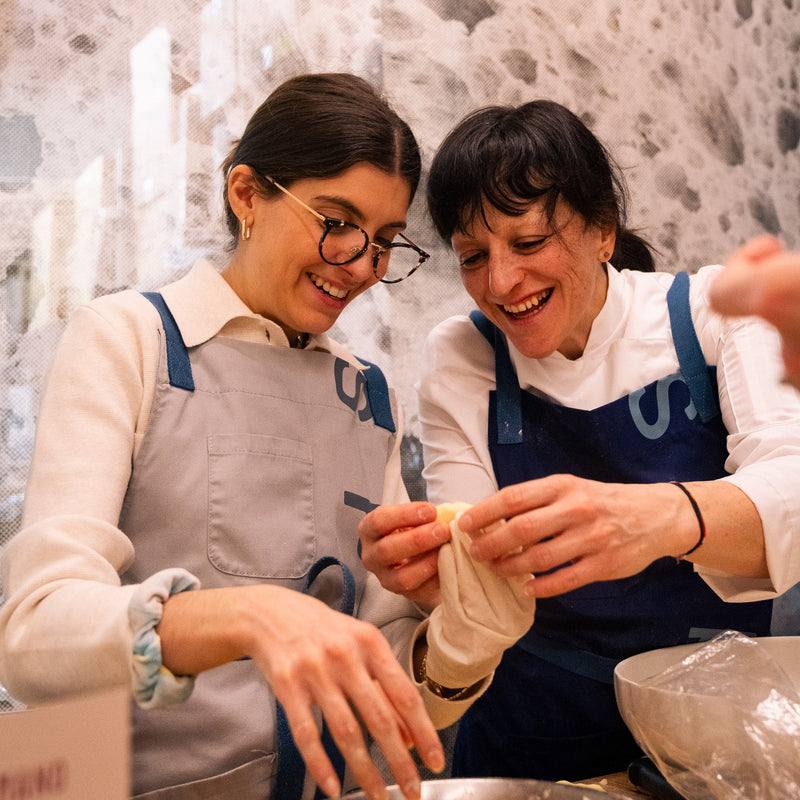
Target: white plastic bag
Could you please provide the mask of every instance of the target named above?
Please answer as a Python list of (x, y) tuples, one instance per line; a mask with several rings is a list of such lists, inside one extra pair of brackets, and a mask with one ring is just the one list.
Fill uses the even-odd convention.
[(800, 797), (800, 697), (794, 684), (777, 661), (758, 641), (733, 631), (726, 631), (699, 648), (680, 662), (643, 681), (640, 688), (647, 695), (649, 707), (655, 712), (637, 720), (635, 735), (639, 743), (671, 784), (686, 797), (695, 800), (786, 800)]

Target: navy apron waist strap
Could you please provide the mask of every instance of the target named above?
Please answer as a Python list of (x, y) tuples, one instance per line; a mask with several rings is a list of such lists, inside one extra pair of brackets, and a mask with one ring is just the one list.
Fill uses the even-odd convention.
[(142, 292), (143, 296), (154, 305), (160, 315), (165, 334), (166, 348), (170, 385), (190, 391), (195, 390), (190, 361), (187, 349), (179, 329), (172, 314), (160, 293), (154, 292)]
[(273, 800), (299, 800), (302, 796), (305, 777), (305, 765), (295, 745), (286, 714), (280, 702), (276, 702), (276, 733), (278, 753), (278, 764), (275, 781), (275, 786), (272, 796)]
[(325, 569), (334, 566), (338, 566), (342, 572), (343, 587), (342, 598), (339, 611), (349, 616), (353, 616), (355, 609), (356, 583), (352, 572), (346, 564), (333, 556), (326, 556), (319, 559), (312, 565), (307, 577), (304, 593), (308, 593), (313, 583)]
[(718, 396), (708, 374), (707, 365), (699, 343), (691, 316), (690, 293), (690, 280), (687, 272), (678, 272), (675, 277), (667, 293), (667, 302), (675, 350), (679, 360), (681, 376), (688, 387), (692, 401), (702, 421), (707, 422), (720, 413)]
[(620, 661), (545, 638), (536, 633), (532, 628), (516, 645), (523, 650), (549, 663), (586, 678), (607, 684), (613, 684), (614, 669)]
[[(305, 765), (294, 741), (285, 711), (280, 703), (276, 701), (276, 733), (278, 749), (278, 764), (274, 790), (272, 796), (273, 800), (299, 800), (302, 795), (305, 778)], [(325, 556), (315, 562), (308, 573), (304, 593), (308, 593), (313, 583), (325, 569), (337, 565), (342, 571), (343, 583), (342, 598), (339, 611), (352, 617), (355, 610), (356, 584), (352, 572), (347, 565), (333, 556)], [(345, 770), (345, 761), (334, 741), (327, 724), (323, 721), (321, 741), (341, 784)], [(313, 800), (321, 800), (326, 796), (318, 787)]]

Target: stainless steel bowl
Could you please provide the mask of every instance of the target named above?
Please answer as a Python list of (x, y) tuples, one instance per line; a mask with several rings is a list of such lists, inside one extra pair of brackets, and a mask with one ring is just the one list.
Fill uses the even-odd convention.
[[(616, 794), (575, 785), (563, 784), (533, 780), (502, 778), (460, 778), (423, 781), (421, 794), (422, 800), (615, 800), (624, 800)], [(390, 786), (388, 792), (389, 800), (405, 800), (397, 786)], [(342, 800), (366, 800), (366, 795), (361, 792), (346, 795)]]

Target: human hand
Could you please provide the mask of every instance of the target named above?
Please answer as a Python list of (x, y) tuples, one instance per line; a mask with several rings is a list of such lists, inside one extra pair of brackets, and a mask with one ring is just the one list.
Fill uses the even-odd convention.
[(757, 315), (774, 325), (782, 339), (782, 353), (788, 382), (800, 389), (800, 252), (785, 250), (778, 240), (770, 236), (759, 236), (749, 241), (729, 258), (724, 269), (715, 279), (709, 291), (709, 298), (712, 308), (721, 313), (732, 316)]
[(638, 573), (659, 557), (685, 553), (696, 541), (696, 519), (683, 493), (669, 484), (611, 484), (587, 480), (569, 475), (555, 475), (506, 487), (469, 509), (459, 519), (460, 528), (472, 537), (470, 552), (474, 558), (489, 565), (501, 577), (536, 575), (526, 582), (525, 590), (539, 598), (554, 596), (593, 582), (628, 577)]
[(436, 772), (445, 765), (440, 741), (414, 686), (396, 659), (384, 637), (374, 626), (332, 610), (318, 600), (297, 592), (289, 592), (281, 601), (281, 613), (264, 622), (264, 635), (254, 642), (253, 657), (270, 683), (287, 716), (295, 742), (313, 779), (330, 796), (338, 795), (341, 789), (332, 766), (323, 748), (312, 714), (313, 707), (320, 708), (335, 741), (358, 783), (370, 798), (386, 798), (385, 784), (370, 757), (359, 726), (359, 717), (380, 747), (395, 778), (407, 799), (416, 800), (420, 797), (420, 778), (408, 748), (415, 746), (423, 761)]
[(284, 708), (295, 742), (310, 774), (327, 795), (338, 795), (341, 789), (334, 769), (322, 745), (312, 709), (320, 710), (336, 743), (356, 779), (370, 798), (386, 798), (386, 788), (365, 744), (359, 718), (380, 747), (399, 786), (409, 800), (420, 799), (420, 779), (408, 748), (415, 747), (424, 763), (437, 772), (445, 766), (442, 746), (415, 686), (397, 660), (385, 638), (374, 625), (335, 611), (314, 597), (284, 587), (265, 585), (202, 590), (178, 594), (167, 600), (158, 630), (162, 647), (162, 663), (175, 674), (194, 674), (243, 657), (252, 657)]
[(358, 528), (362, 548), (361, 559), (366, 568), (375, 574), (384, 588), (401, 595), (426, 608), (431, 608), (439, 602), (440, 583), (438, 573), (438, 555), (440, 546), (451, 538), (449, 526), (436, 521), (436, 508), (431, 504), (424, 501), (387, 506), (380, 506), (363, 517)]
[[(535, 599), (524, 592), (525, 577), (500, 578), (485, 565), (474, 561), (468, 553), (470, 538), (461, 532), (457, 515), (450, 524), (451, 541), (439, 550), (439, 571), (441, 586), (441, 601), (431, 614), (427, 631), (426, 675), (436, 683), (448, 688), (469, 687), (490, 674), (499, 664), (504, 652), (529, 630), (534, 621)], [(465, 508), (468, 504), (455, 504)]]

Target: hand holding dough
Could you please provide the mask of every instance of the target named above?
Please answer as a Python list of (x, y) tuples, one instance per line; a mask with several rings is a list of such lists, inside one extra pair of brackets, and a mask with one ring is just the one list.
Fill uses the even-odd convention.
[(469, 687), (491, 673), (499, 663), (505, 650), (529, 630), (534, 621), (535, 599), (525, 594), (523, 587), (527, 579), (523, 577), (508, 579), (496, 576), (486, 565), (473, 561), (469, 554), (470, 537), (458, 528), (457, 517), (470, 505), (465, 503), (448, 503), (437, 507), (441, 521), (450, 523), (452, 539), (440, 548), (438, 564), (441, 589), (441, 603), (431, 614), (427, 635), (428, 647), (425, 672), (432, 681), (447, 687)]

